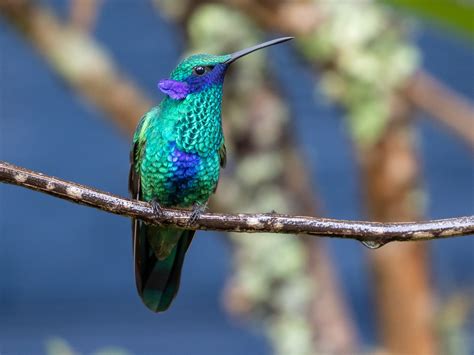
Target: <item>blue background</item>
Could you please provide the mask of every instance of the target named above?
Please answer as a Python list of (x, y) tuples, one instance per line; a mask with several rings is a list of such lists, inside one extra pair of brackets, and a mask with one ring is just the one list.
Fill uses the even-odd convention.
[[(166, 354), (218, 354), (269, 353), (269, 348), (260, 330), (253, 325), (229, 317), (222, 308), (222, 290), (230, 268), (231, 254), (217, 233), (199, 232), (186, 259), (180, 293), (169, 311), (158, 316), (148, 311), (136, 295), (132, 265), (130, 223), (127, 219), (80, 206), (13, 186), (0, 185), (0, 352), (11, 354), (41, 353), (48, 338), (58, 336), (67, 340), (76, 350), (87, 353), (114, 344), (134, 353), (150, 353), (158, 350)], [(0, 159), (22, 166), (126, 196), (129, 142), (107, 118), (69, 90), (34, 50), (1, 19), (0, 26)], [(284, 69), (278, 75), (294, 113), (297, 135), (323, 198), (326, 216), (350, 219), (362, 218), (359, 186), (353, 152), (337, 110), (320, 97), (314, 100), (312, 76), (289, 47), (269, 49), (273, 52), (271, 67)], [(157, 101), (161, 98), (155, 89), (157, 80), (169, 76), (184, 46), (172, 25), (160, 18), (147, 2), (105, 1), (93, 35), (108, 49), (122, 70)], [(431, 120), (423, 118), (417, 122), (421, 161), (429, 197), (428, 216), (435, 218), (474, 214), (474, 170), (471, 153), (460, 141)], [(416, 36), (424, 55), (424, 67), (456, 90), (473, 99), (474, 53), (466, 42), (432, 28), (421, 28)], [(335, 240), (329, 242), (352, 313), (358, 324), (361, 337), (367, 343), (375, 343), (375, 329), (368, 269), (364, 256), (367, 251), (358, 242)], [(474, 241), (471, 237), (431, 242), (433, 280), (441, 299), (472, 287), (474, 276)], [(64, 14), (66, 2), (56, 1), (56, 9)], [(291, 85), (290, 78), (298, 76), (298, 85)]]

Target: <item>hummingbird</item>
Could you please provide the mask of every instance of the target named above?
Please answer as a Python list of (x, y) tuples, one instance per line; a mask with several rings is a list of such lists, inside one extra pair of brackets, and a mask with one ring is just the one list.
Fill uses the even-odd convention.
[[(209, 198), (217, 189), (220, 171), (226, 164), (226, 150), (221, 121), (221, 111), (224, 77), (230, 65), (239, 58), (263, 48), (287, 41), (294, 37), (283, 37), (226, 55), (196, 54), (182, 60), (167, 79), (161, 80), (157, 87), (166, 95), (159, 105), (154, 107), (141, 118), (134, 133), (130, 156), (129, 190), (133, 198), (151, 203), (155, 212), (159, 214), (163, 207), (174, 207), (192, 210), (190, 224), (204, 211)], [(184, 257), (196, 231), (170, 226), (151, 225), (137, 219), (132, 220), (134, 264), (137, 290), (144, 304), (153, 312), (161, 312), (168, 309), (178, 290)]]

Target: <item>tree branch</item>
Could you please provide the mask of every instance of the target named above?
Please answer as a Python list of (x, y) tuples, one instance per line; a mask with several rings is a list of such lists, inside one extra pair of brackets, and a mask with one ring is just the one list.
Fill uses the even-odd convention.
[(332, 237), (354, 239), (363, 242), (377, 243), (381, 245), (394, 241), (413, 241), (438, 239), (466, 235), (474, 233), (474, 216), (469, 216), (421, 222), (389, 223), (349, 221), (301, 216), (290, 216), (273, 213), (257, 214), (231, 214), (205, 213), (198, 217), (193, 225), (188, 223), (192, 211), (173, 209), (164, 209), (162, 215), (157, 216), (149, 203), (127, 199), (81, 185), (22, 168), (0, 161), (0, 181), (45, 193), (76, 203), (96, 208), (111, 213), (140, 219), (153, 224), (175, 225), (182, 228), (220, 231), (306, 234), (323, 237)]

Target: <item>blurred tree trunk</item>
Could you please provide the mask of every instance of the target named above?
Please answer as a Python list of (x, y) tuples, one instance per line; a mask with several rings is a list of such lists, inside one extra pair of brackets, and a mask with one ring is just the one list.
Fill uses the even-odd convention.
[[(382, 342), (390, 354), (436, 354), (436, 346), (434, 327), (432, 290), (428, 268), (429, 262), (425, 243), (395, 243), (384, 246), (380, 249), (369, 252), (369, 258), (374, 278), (375, 300), (377, 307), (377, 315)], [(420, 177), (419, 164), (414, 146), (415, 141), (411, 111), (406, 102), (399, 100), (385, 132), (378, 143), (370, 149), (359, 147), (359, 160), (364, 178), (363, 182), (370, 219), (383, 222), (420, 220), (423, 215), (423, 196), (420, 187)]]

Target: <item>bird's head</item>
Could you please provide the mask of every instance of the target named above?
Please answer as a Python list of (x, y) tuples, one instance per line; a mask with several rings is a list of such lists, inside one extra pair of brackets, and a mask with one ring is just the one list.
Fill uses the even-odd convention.
[(294, 37), (283, 37), (226, 55), (219, 55), (201, 54), (193, 55), (183, 60), (175, 69), (171, 74), (170, 78), (161, 80), (158, 85), (159, 89), (172, 99), (179, 100), (185, 99), (187, 95), (200, 92), (216, 85), (222, 85), (226, 71), (230, 64), (236, 60), (246, 55), (263, 48), (290, 40)]

